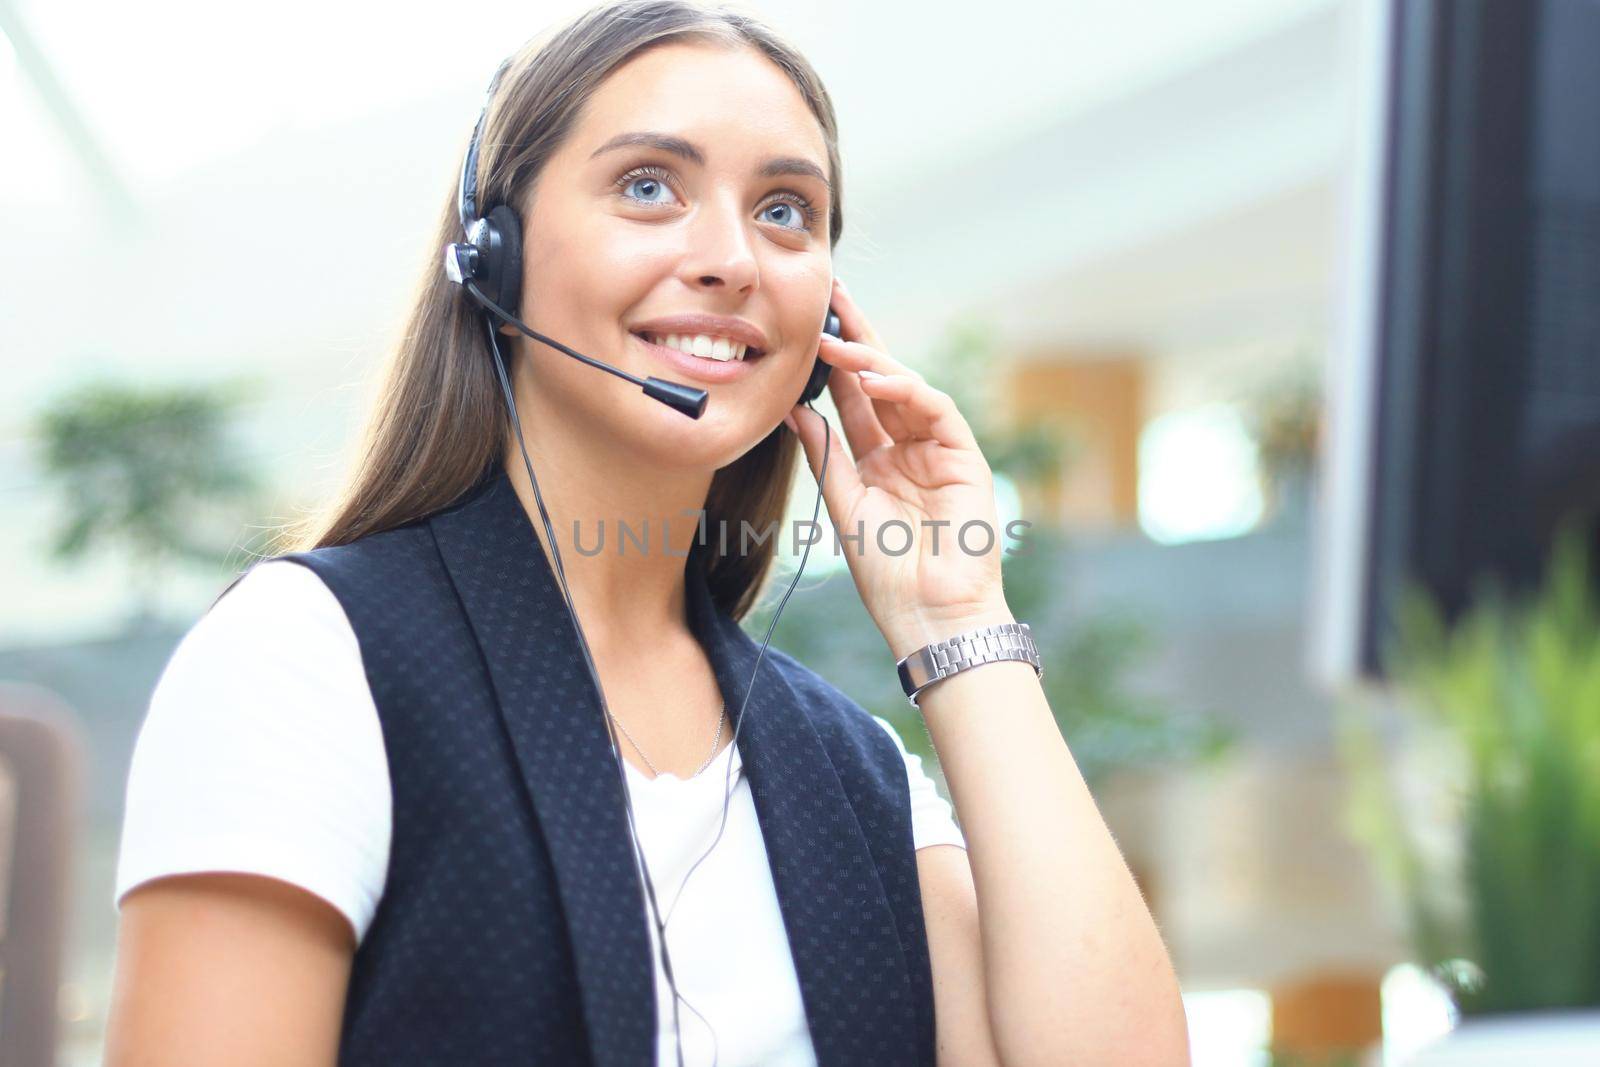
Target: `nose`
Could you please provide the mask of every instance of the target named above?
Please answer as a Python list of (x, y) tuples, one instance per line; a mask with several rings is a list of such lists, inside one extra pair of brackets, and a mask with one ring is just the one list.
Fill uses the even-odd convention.
[(680, 276), (690, 288), (704, 287), (748, 293), (756, 287), (759, 274), (748, 225), (741, 208), (730, 199), (726, 202), (707, 202), (694, 218), (688, 230), (688, 246), (681, 265)]

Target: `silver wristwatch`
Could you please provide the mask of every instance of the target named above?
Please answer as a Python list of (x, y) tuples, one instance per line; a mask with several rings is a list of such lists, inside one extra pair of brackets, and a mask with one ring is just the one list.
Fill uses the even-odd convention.
[(1034, 667), (1038, 677), (1042, 678), (1042, 669), (1037, 649), (1027, 623), (1001, 623), (982, 627), (926, 645), (898, 661), (897, 668), (902, 687), (912, 705), (917, 706), (916, 696), (922, 689), (936, 681), (981, 664), (1004, 660), (1024, 660)]

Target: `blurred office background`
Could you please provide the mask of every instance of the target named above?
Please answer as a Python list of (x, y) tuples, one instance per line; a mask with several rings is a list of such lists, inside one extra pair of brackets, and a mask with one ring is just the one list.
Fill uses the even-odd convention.
[[(831, 89), (842, 128), (847, 223), (836, 266), (896, 354), (955, 391), (993, 449), (1006, 514), (1031, 520), (1039, 552), (1007, 580), (1017, 613), (1048, 635), (1052, 703), (1158, 919), (1184, 985), (1197, 1066), (1331, 1062), (1390, 1063), (1453, 1024), (1450, 1003), (1409, 958), (1397, 907), (1346, 830), (1334, 722), (1340, 687), (1319, 679), (1310, 650), (1319, 454), (1341, 302), (1339, 256), (1351, 225), (1363, 30), (1356, 0), (1063, 0), (927, 5), (806, 0), (751, 4), (804, 49)], [(438, 259), (426, 235), (452, 185), (487, 79), (504, 53), (577, 5), (489, 0), (454, 7), (295, 0), (254, 8), (169, 0), (134, 6), (71, 0), (0, 0), (0, 234), (0, 351), (7, 387), (0, 391), (0, 678), (56, 709), (80, 751), (58, 1008), (63, 1064), (96, 1063), (110, 992), (116, 917), (111, 895), (126, 767), (148, 696), (175, 643), (269, 529), (326, 493), (346, 456), (372, 370), (395, 335), (415, 277)], [(146, 463), (187, 463), (198, 440), (225, 485), (180, 499), (210, 539), (189, 554), (151, 552), (139, 535), (172, 520), (131, 510), (82, 552), (57, 553), (72, 506), (46, 440), (84, 427), (114, 444), (145, 425), (185, 426), (192, 437), (152, 445)], [(786, 642), (927, 750), (895, 687), (888, 650), (809, 627), (806, 600), (850, 613), (854, 590), (817, 555), (784, 621)], [(814, 485), (802, 475), (795, 510), (809, 516)]]

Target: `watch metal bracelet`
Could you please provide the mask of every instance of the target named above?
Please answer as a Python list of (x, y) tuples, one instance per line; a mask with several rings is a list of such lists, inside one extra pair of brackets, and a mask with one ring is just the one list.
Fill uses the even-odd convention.
[(982, 627), (926, 645), (898, 661), (897, 670), (903, 688), (912, 706), (917, 707), (917, 694), (928, 685), (959, 672), (981, 664), (1005, 660), (1021, 660), (1031, 664), (1041, 679), (1043, 673), (1037, 649), (1027, 623), (1002, 623)]

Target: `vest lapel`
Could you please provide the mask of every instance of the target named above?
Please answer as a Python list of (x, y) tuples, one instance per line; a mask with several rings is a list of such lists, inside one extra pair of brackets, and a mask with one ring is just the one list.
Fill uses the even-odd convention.
[[(497, 702), (550, 853), (566, 915), (591, 1049), (598, 1067), (653, 1063), (656, 1019), (646, 906), (624, 809), (623, 789), (601, 708), (557, 581), (503, 467), (496, 463), (480, 489), (429, 522), (485, 661)], [(806, 709), (768, 651), (743, 713), (741, 709), (760, 648), (729, 614), (717, 608), (695, 555), (686, 569), (688, 624), (705, 649), (738, 730), (737, 743), (758, 816), (819, 1065), (854, 1062), (877, 1048), (876, 1062), (888, 1062), (916, 1046), (913, 992), (892, 912), (863, 832), (837, 772)]]
[(631, 1067), (654, 1062), (656, 1021), (651, 947), (644, 915), (645, 903), (628, 828), (621, 781), (599, 703), (557, 581), (502, 466), (496, 464), (485, 484), (464, 502), (431, 518), (434, 537), (483, 655), (494, 693), (551, 858), (568, 927), (588, 1038), (596, 1067)]

